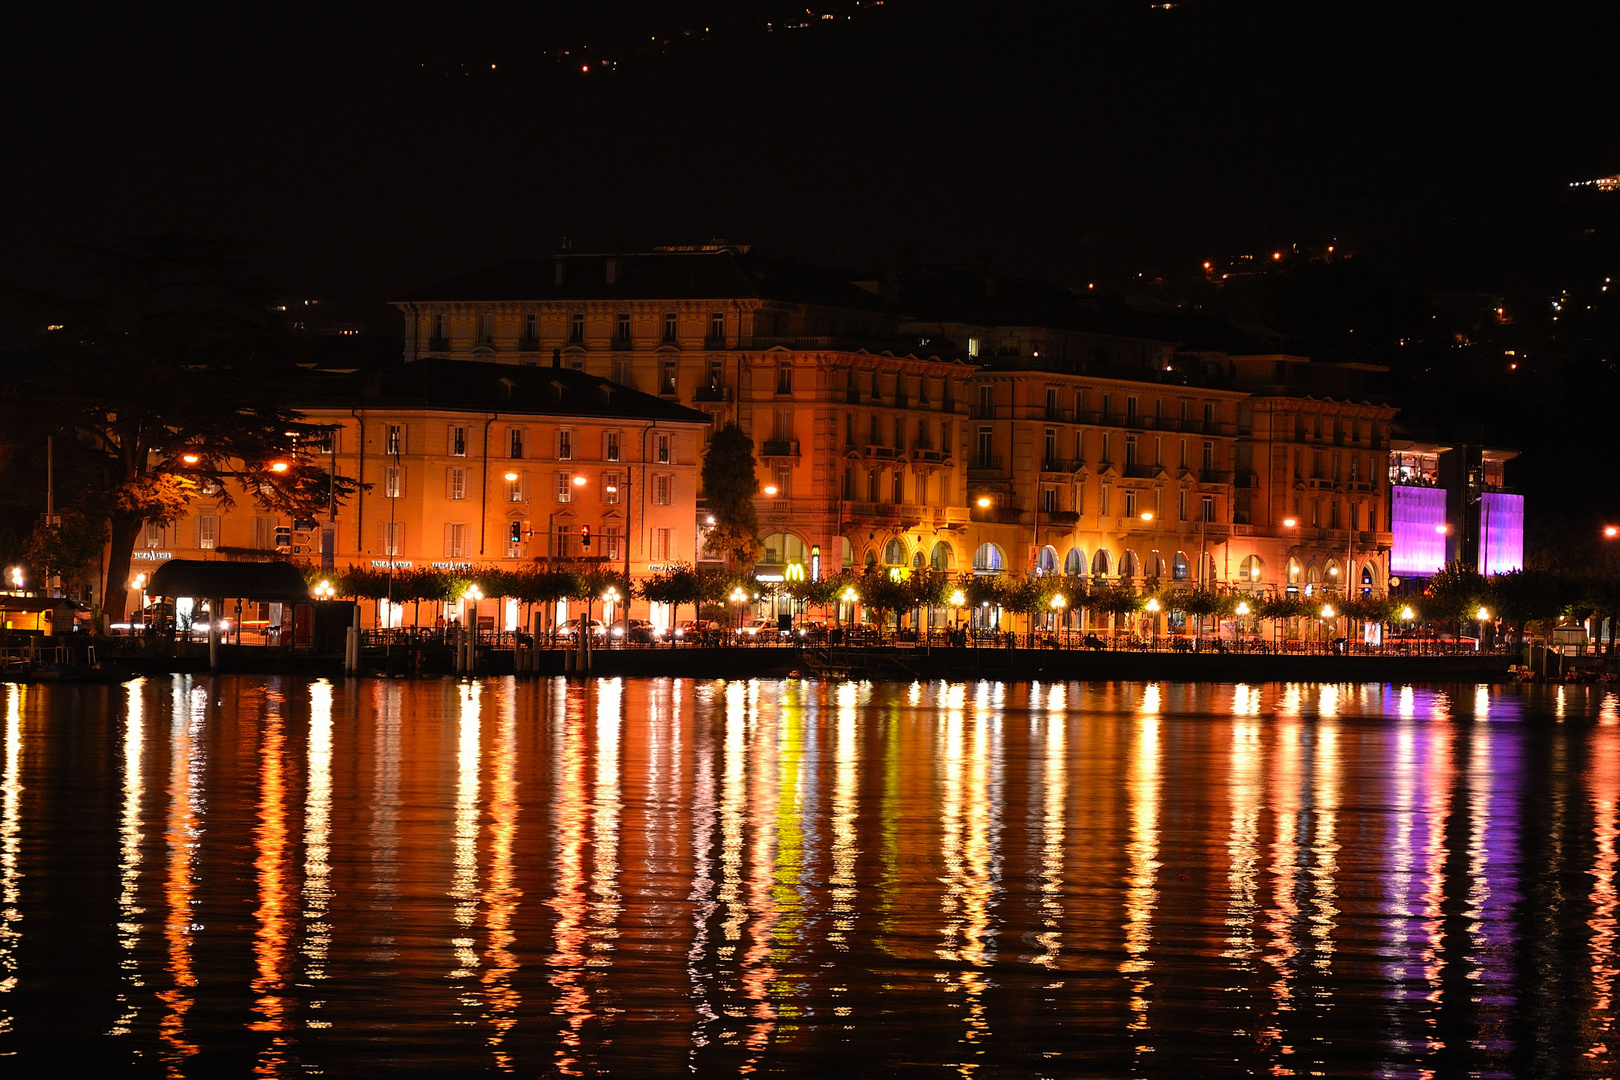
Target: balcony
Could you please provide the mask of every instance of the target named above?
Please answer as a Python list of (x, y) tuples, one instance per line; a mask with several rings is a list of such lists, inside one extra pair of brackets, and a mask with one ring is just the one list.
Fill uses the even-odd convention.
[(941, 464), (949, 459), (946, 451), (920, 447), (912, 449), (913, 460), (919, 463)]
[(1073, 422), (1073, 410), (1059, 407), (1049, 407), (1044, 410), (1044, 418), (1045, 422), (1060, 423)]
[(1000, 474), (1004, 472), (1004, 458), (999, 455), (976, 455), (969, 463), (969, 473), (975, 472)]
[(517, 342), (517, 349), (521, 352), (536, 352), (540, 351), (540, 340), (536, 337), (520, 337)]
[(763, 458), (798, 458), (800, 454), (800, 442), (795, 439), (771, 439), (763, 442), (760, 455)]
[(1202, 469), (1198, 472), (1199, 484), (1233, 484), (1234, 473), (1228, 470)]
[(610, 339), (609, 346), (612, 351), (627, 351), (633, 349), (631, 337), (625, 336), (620, 336), (616, 335)]
[(1071, 510), (1047, 510), (1042, 512), (1042, 518), (1051, 525), (1059, 527), (1071, 527), (1077, 524), (1080, 518), (1079, 512)]
[(1016, 507), (994, 503), (988, 507), (979, 507), (976, 502), (969, 506), (969, 519), (976, 523), (1020, 524), (1023, 516), (1022, 511)]
[(450, 342), (448, 338), (436, 337), (430, 337), (427, 342), (427, 352), (446, 352), (450, 351)]
[(1052, 457), (1047, 457), (1042, 459), (1041, 471), (1047, 473), (1068, 475), (1077, 471), (1081, 464), (1080, 460)]
[(865, 449), (865, 456), (870, 459), (891, 461), (899, 459), (903, 455), (902, 451), (895, 448), (877, 445), (868, 445)]
[(713, 384), (703, 386), (694, 389), (692, 401), (697, 402), (725, 402), (731, 400), (731, 392), (729, 388)]
[(1233, 483), (1236, 488), (1245, 489), (1253, 489), (1258, 487), (1258, 477), (1253, 471), (1234, 471), (1233, 478)]
[(898, 524), (901, 518), (901, 507), (893, 504), (845, 501), (843, 505), (843, 516), (847, 522), (867, 522), (885, 524)]
[(1127, 463), (1123, 468), (1123, 477), (1133, 479), (1152, 479), (1161, 471), (1161, 467), (1156, 465), (1147, 465), (1139, 463)]
[(711, 334), (704, 339), (704, 348), (710, 350), (720, 350), (726, 348), (726, 341), (724, 335), (713, 335)]
[(1347, 486), (1348, 490), (1353, 492), (1370, 493), (1375, 492), (1377, 487), (1376, 482), (1372, 481), (1351, 481)]

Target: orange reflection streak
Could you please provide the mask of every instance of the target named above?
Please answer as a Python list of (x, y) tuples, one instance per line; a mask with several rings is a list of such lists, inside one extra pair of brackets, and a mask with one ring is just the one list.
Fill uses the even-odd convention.
[(479, 793), (481, 719), (480, 714), (480, 683), (466, 683), (459, 686), (460, 704), (457, 757), (457, 797), (455, 815), (454, 848), (455, 852), (450, 895), (455, 902), (454, 917), (459, 933), (452, 940), (457, 966), (450, 974), (451, 979), (471, 978), (478, 964), (472, 933), (477, 913)]
[(1066, 730), (1064, 686), (1053, 687), (1048, 698), (1045, 756), (1043, 768), (1044, 803), (1042, 825), (1042, 859), (1040, 885), (1040, 906), (1043, 931), (1035, 936), (1043, 951), (1034, 960), (1035, 964), (1052, 969), (1057, 969), (1062, 943), (1064, 845), (1066, 830), (1067, 773)]
[[(697, 1072), (697, 1050), (709, 1045), (708, 1027), (720, 1017), (710, 1000), (709, 979), (704, 971), (709, 945), (709, 924), (719, 906), (712, 862), (713, 835), (718, 818), (713, 729), (710, 724), (694, 724), (695, 761), (692, 798), (693, 812), (692, 839), (693, 880), (689, 898), (693, 906), (693, 937), (687, 956), (687, 970), (696, 1018), (692, 1029), (689, 1071)], [(675, 724), (679, 731), (679, 715)]]
[[(1293, 963), (1300, 950), (1294, 940), (1294, 924), (1300, 913), (1297, 899), (1299, 860), (1298, 836), (1299, 792), (1301, 781), (1300, 750), (1301, 729), (1297, 719), (1279, 720), (1274, 729), (1275, 756), (1270, 769), (1273, 816), (1273, 836), (1270, 872), (1273, 881), (1271, 906), (1266, 909), (1264, 926), (1270, 938), (1263, 959), (1275, 973), (1270, 987), (1275, 1005), (1272, 1023), (1257, 1030), (1257, 1037), (1262, 1043), (1274, 1045), (1278, 1055), (1288, 1056), (1295, 1052), (1284, 1031), (1284, 1014), (1294, 1010)], [(1291, 686), (1285, 691), (1284, 708), (1292, 696), (1291, 716), (1298, 716), (1298, 688)], [(1272, 1066), (1274, 1075), (1292, 1075), (1292, 1070), (1279, 1063)]]
[(557, 782), (555, 896), (547, 903), (558, 915), (553, 934), (554, 949), (548, 958), (549, 982), (559, 992), (553, 1011), (563, 1022), (555, 1057), (556, 1070), (562, 1075), (583, 1075), (577, 1056), (581, 1046), (581, 1030), (591, 1016), (589, 996), (580, 979), (586, 959), (584, 851), (589, 807), (585, 796), (585, 726), (581, 688), (569, 686), (557, 741), (559, 748), (559, 774)]
[[(24, 734), (23, 709), (27, 690), (19, 683), (8, 683), (4, 769), (0, 784), (0, 995), (16, 991), (18, 969), (17, 948), (21, 933), (19, 869), (21, 821), (21, 769)], [(14, 1021), (10, 1011), (0, 1012), (0, 1035), (13, 1030)]]
[(206, 716), (208, 694), (202, 687), (188, 691), (189, 679), (178, 678), (175, 685), (176, 705), (172, 719), (170, 799), (165, 836), (169, 858), (164, 892), (167, 905), (164, 936), (168, 947), (168, 966), (172, 987), (156, 994), (170, 1009), (159, 1025), (159, 1035), (168, 1048), (162, 1053), (168, 1077), (182, 1077), (185, 1061), (199, 1052), (199, 1047), (185, 1038), (185, 1017), (194, 1002), (188, 992), (197, 985), (191, 958), (193, 885), (192, 870), (201, 832), (201, 783), (203, 763), (198, 737)]
[(280, 702), (272, 700), (261, 745), (259, 822), (255, 836), (259, 905), (254, 914), (259, 923), (254, 940), (256, 975), (251, 985), (258, 997), (254, 1008), (264, 1018), (249, 1024), (250, 1030), (276, 1033), (255, 1064), (256, 1075), (277, 1076), (285, 1064), (287, 1002), (279, 993), (284, 987), (284, 971), (288, 946), (287, 901), (284, 860), (288, 842), (284, 801), (285, 793), (282, 755), (284, 739)]
[[(305, 851), (303, 892), (305, 928), (302, 949), (306, 960), (305, 975), (313, 984), (327, 980), (326, 964), (331, 938), (329, 916), (332, 894), (330, 879), (330, 843), (332, 788), (332, 685), (323, 679), (310, 686), (310, 721), (307, 748), (307, 786), (304, 821), (304, 845)], [(327, 1028), (330, 1022), (310, 1018), (305, 1023), (308, 1028)], [(324, 1001), (312, 998), (307, 1005), (312, 1010), (322, 1009)]]
[(750, 1074), (757, 1069), (758, 1058), (768, 1047), (776, 1028), (777, 1012), (769, 994), (778, 974), (772, 962), (772, 942), (777, 916), (775, 894), (774, 849), (777, 833), (779, 772), (778, 741), (774, 716), (760, 711), (758, 682), (749, 683), (749, 717), (754, 727), (752, 743), (752, 770), (756, 781), (750, 807), (752, 832), (747, 879), (748, 889), (747, 907), (751, 918), (747, 928), (748, 944), (739, 961), (739, 984), (749, 1005), (745, 1013), (754, 1019), (743, 1042), (752, 1055), (739, 1067), (739, 1074)]
[(488, 1038), (498, 1067), (509, 1072), (513, 1066), (503, 1044), (506, 1036), (515, 1023), (515, 1015), (521, 996), (513, 985), (513, 977), (519, 966), (512, 948), (516, 936), (512, 926), (522, 892), (514, 886), (513, 856), (518, 814), (516, 771), (516, 707), (510, 691), (501, 699), (501, 714), (494, 754), (490, 809), (489, 878), (483, 896), (488, 942), (485, 954), (487, 965), (482, 976), (488, 1008), (487, 1018), (494, 1029)]
[[(1339, 912), (1337, 905), (1338, 842), (1337, 829), (1339, 795), (1338, 780), (1340, 767), (1338, 728), (1324, 721), (1317, 724), (1313, 760), (1313, 830), (1310, 871), (1313, 889), (1310, 932), (1314, 940), (1314, 967), (1325, 973), (1331, 972), (1334, 949), (1334, 933)], [(1328, 985), (1325, 981), (1316, 992), (1325, 1009)], [(1328, 687), (1323, 687), (1322, 701), (1326, 699)]]
[[(1148, 1014), (1152, 982), (1148, 975), (1154, 963), (1148, 956), (1152, 941), (1153, 919), (1158, 899), (1157, 891), (1160, 781), (1160, 748), (1159, 687), (1151, 684), (1146, 688), (1127, 763), (1126, 788), (1129, 801), (1130, 837), (1126, 850), (1128, 869), (1125, 885), (1124, 959), (1118, 969), (1129, 977), (1131, 1022), (1126, 1026), (1143, 1040), (1150, 1029)], [(1152, 1051), (1152, 1047), (1139, 1041), (1135, 1047), (1138, 1054)]]
[(1591, 890), (1592, 916), (1588, 923), (1592, 931), (1590, 946), (1593, 999), (1590, 1011), (1595, 1034), (1584, 1056), (1595, 1058), (1608, 1054), (1607, 1037), (1612, 1028), (1613, 985), (1620, 969), (1616, 964), (1616, 910), (1620, 903), (1616, 888), (1617, 842), (1617, 804), (1620, 800), (1620, 750), (1614, 730), (1601, 730), (1595, 734), (1588, 780), (1594, 811), (1594, 830), (1597, 852), (1595, 864), (1590, 873), (1593, 879)]
[[(1425, 944), (1422, 954), (1424, 979), (1429, 991), (1426, 999), (1439, 1004), (1442, 994), (1442, 960), (1445, 890), (1445, 865), (1447, 853), (1445, 832), (1449, 793), (1453, 783), (1452, 731), (1449, 727), (1436, 724), (1422, 729), (1428, 741), (1426, 756), (1428, 781), (1427, 802), (1424, 808), (1426, 831), (1423, 848), (1424, 860), (1421, 928)], [(1440, 1036), (1438, 1010), (1431, 1010), (1425, 1019), (1429, 1030), (1428, 1045), (1435, 1050), (1443, 1049), (1446, 1041)]]
[[(1256, 951), (1254, 924), (1258, 908), (1259, 834), (1261, 810), (1260, 758), (1260, 727), (1253, 723), (1233, 722), (1229, 785), (1231, 805), (1228, 844), (1228, 908), (1225, 922), (1228, 930), (1223, 957), (1236, 961), (1233, 967), (1248, 971)], [(1241, 714), (1248, 706), (1248, 688), (1239, 686), (1234, 710)]]
[[(833, 928), (827, 933), (828, 941), (839, 951), (848, 951), (848, 934), (854, 930), (856, 915), (856, 861), (859, 854), (855, 835), (858, 804), (859, 745), (857, 741), (856, 688), (851, 682), (837, 686), (837, 706), (834, 793), (831, 830), (832, 836), (832, 871), (830, 876)], [(842, 992), (842, 988), (835, 988), (835, 996)]]
[(589, 968), (605, 968), (611, 965), (611, 953), (618, 935), (617, 920), (622, 907), (618, 884), (619, 825), (621, 808), (620, 765), (623, 701), (621, 679), (598, 680), (597, 691), (592, 873), (591, 878), (591, 932)]
[[(122, 784), (123, 803), (120, 818), (120, 877), (118, 939), (124, 954), (120, 961), (128, 987), (138, 990), (144, 983), (135, 953), (139, 946), (140, 918), (144, 911), (139, 902), (142, 831), (141, 812), (144, 793), (142, 767), (144, 728), (142, 695), (146, 681), (141, 677), (126, 686), (126, 713), (123, 743), (124, 758)], [(109, 1035), (130, 1035), (138, 1014), (134, 995), (120, 991), (118, 1001), (125, 1008), (110, 1030)]]

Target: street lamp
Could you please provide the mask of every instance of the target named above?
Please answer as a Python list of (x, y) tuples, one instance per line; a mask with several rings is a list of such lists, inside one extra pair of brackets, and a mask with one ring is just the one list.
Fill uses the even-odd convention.
[(964, 592), (960, 589), (956, 589), (951, 594), (949, 600), (949, 604), (953, 611), (953, 621), (952, 626), (953, 632), (958, 628), (959, 622), (960, 609), (965, 605), (966, 601)]
[(850, 605), (850, 619), (852, 623), (855, 612), (854, 605), (859, 602), (859, 596), (854, 587), (850, 586), (845, 588), (840, 597), (841, 603)]
[(478, 631), (478, 601), (482, 599), (483, 595), (477, 584), (467, 586), (462, 599), (472, 601), (472, 611), (471, 626), (474, 641), (476, 642)]
[(993, 500), (988, 496), (980, 496), (976, 501), (977, 506), (982, 509), (987, 509), (991, 507)]
[(288, 462), (282, 461), (275, 461), (270, 464), (271, 471), (279, 474), (287, 472), (289, 468)]
[(313, 591), (316, 599), (327, 600), (332, 599), (335, 595), (335, 588), (329, 580), (322, 580), (315, 586)]
[(1144, 511), (1139, 515), (1142, 522), (1151, 522), (1154, 516), (1151, 511)]
[(1415, 618), (1415, 613), (1411, 606), (1407, 605), (1401, 609), (1400, 615), (1401, 619), (1406, 622), (1412, 622)]
[(504, 479), (508, 482), (516, 482), (519, 478), (519, 474), (514, 471), (507, 471), (504, 475)]
[[(604, 603), (604, 618), (610, 627), (613, 620), (608, 616), (606, 608), (610, 604), (616, 605), (620, 597), (615, 586), (610, 585), (601, 597)], [(621, 629), (620, 633), (628, 644), (627, 631), (627, 622), (625, 628)]]
[(777, 486), (773, 484), (767, 485), (762, 489), (764, 494), (767, 496), (773, 497), (777, 495), (779, 490)]
[(1620, 535), (1620, 527), (1609, 525), (1604, 527), (1603, 534), (1605, 538), (1612, 539)]
[(194, 453), (187, 453), (182, 455), (182, 460), (185, 464), (194, 465), (198, 463), (200, 459), (199, 455)]
[(24, 589), (25, 582), (23, 570), (20, 566), (11, 568), (9, 575), (14, 590), (21, 591)]

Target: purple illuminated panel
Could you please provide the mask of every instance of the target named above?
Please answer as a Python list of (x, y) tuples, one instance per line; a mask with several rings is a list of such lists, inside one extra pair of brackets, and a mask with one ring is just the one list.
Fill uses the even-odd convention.
[(1495, 493), (1486, 493), (1481, 496), (1480, 519), (1482, 540), (1479, 572), (1490, 575), (1523, 570), (1523, 496)]
[(1446, 492), (1440, 488), (1393, 486), (1391, 521), (1394, 540), (1390, 568), (1392, 574), (1425, 576), (1432, 575), (1444, 566), (1446, 537), (1442, 529), (1446, 524)]

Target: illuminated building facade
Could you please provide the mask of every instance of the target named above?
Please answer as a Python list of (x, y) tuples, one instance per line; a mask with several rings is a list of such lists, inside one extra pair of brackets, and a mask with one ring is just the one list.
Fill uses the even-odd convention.
[(514, 369), (486, 363), (424, 360), (367, 374), (312, 376), (294, 392), (296, 404), (309, 423), (331, 426), (331, 437), (308, 449), (326, 468), (361, 485), (361, 491), (317, 520), (299, 522), (265, 513), (242, 493), (230, 509), (205, 492), (175, 524), (149, 527), (136, 548), (135, 573), (168, 558), (261, 558), (282, 554), (327, 567), (437, 568), (599, 563), (641, 577), (664, 566), (694, 561), (698, 471), (706, 416), (576, 370)]
[(1488, 576), (1523, 569), (1524, 501), (1505, 484), (1505, 465), (1517, 456), (1517, 451), (1468, 444), (1396, 439), (1388, 456), (1388, 474), (1392, 489), (1392, 516), (1395, 532), (1391, 573), (1398, 577), (1421, 579), (1432, 576), (1450, 561), (1460, 560)]

